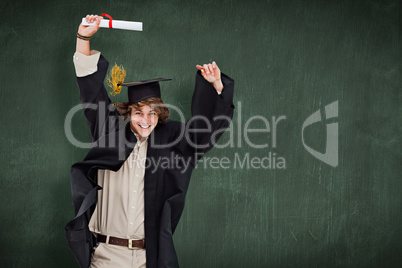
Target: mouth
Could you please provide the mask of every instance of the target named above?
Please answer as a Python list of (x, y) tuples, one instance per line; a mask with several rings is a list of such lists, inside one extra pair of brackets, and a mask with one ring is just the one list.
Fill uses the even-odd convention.
[(143, 125), (139, 124), (139, 126), (143, 129), (148, 129), (152, 126), (150, 125)]

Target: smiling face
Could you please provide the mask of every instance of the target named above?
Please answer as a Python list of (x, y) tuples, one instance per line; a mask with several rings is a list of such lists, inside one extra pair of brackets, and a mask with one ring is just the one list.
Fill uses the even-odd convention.
[(148, 137), (156, 126), (158, 122), (158, 116), (154, 109), (152, 108), (148, 105), (144, 105), (140, 107), (141, 108), (131, 110), (131, 121), (130, 119), (131, 128), (135, 133), (139, 135), (140, 140), (143, 140)]

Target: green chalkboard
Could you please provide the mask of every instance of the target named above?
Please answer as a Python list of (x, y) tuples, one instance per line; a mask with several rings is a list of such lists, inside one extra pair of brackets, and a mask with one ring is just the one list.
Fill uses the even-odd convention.
[[(181, 108), (188, 119), (196, 69), (195, 65), (215, 60), (223, 71), (235, 80), (235, 113), (231, 128), (224, 134), (216, 147), (208, 153), (193, 174), (183, 215), (174, 236), (177, 254), (182, 267), (400, 267), (402, 263), (402, 143), (402, 99), (400, 78), (401, 46), (400, 1), (359, 0), (353, 1), (320, 0), (212, 1), (128, 1), (114, 0), (26, 1), (1, 1), (0, 44), (1, 108), (0, 242), (0, 267), (78, 267), (65, 242), (63, 227), (73, 216), (69, 178), (70, 166), (85, 156), (87, 149), (74, 146), (67, 138), (65, 124), (69, 125), (75, 138), (83, 142), (91, 141), (83, 113), (76, 113), (70, 121), (66, 120), (67, 115), (79, 102), (72, 56), (75, 50), (75, 37), (81, 18), (88, 14), (108, 13), (116, 19), (143, 22), (144, 32), (101, 29), (91, 41), (91, 47), (100, 51), (112, 63), (123, 64), (131, 80), (155, 77), (168, 77), (174, 80), (164, 86), (164, 100)], [(113, 100), (120, 103), (125, 96), (115, 96)], [(172, 119), (178, 119), (178, 114), (172, 112)]]

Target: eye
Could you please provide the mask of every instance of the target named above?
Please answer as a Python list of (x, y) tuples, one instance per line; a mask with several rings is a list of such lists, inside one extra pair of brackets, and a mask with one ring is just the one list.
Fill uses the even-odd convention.
[(151, 112), (150, 115), (156, 115), (156, 113), (155, 112)]
[(136, 113), (135, 111), (135, 115), (141, 115), (141, 112), (137, 111)]

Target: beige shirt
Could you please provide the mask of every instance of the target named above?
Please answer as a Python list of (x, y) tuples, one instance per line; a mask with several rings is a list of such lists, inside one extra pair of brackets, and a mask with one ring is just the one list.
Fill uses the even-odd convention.
[(144, 185), (145, 165), (148, 140), (142, 142), (138, 141), (135, 146), (132, 152), (117, 172), (109, 170), (98, 170), (98, 183), (103, 189), (98, 192), (98, 200), (96, 208), (89, 223), (89, 228), (92, 232), (122, 238), (126, 238), (141, 239), (145, 238), (144, 221)]
[(99, 60), (100, 56), (100, 52), (95, 50), (91, 50), (90, 52), (90, 56), (85, 55), (79, 52), (75, 52), (73, 56), (73, 60), (76, 72), (77, 77), (81, 77), (89, 75), (95, 73), (97, 70), (97, 64)]
[[(137, 134), (135, 134), (138, 141), (130, 155), (117, 172), (109, 170), (98, 170), (98, 183), (103, 189), (98, 192), (98, 200), (97, 205), (89, 223), (89, 228), (94, 234), (99, 233), (105, 235), (126, 238), (141, 239), (145, 238), (144, 223), (144, 186), (145, 164), (148, 140), (140, 142)], [(100, 52), (92, 50), (90, 57), (78, 52), (73, 55), (73, 60), (77, 76), (81, 77), (89, 75), (97, 71), (97, 65), (100, 56)]]

